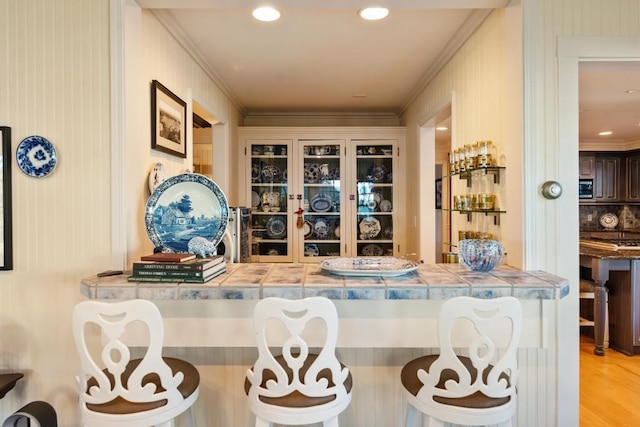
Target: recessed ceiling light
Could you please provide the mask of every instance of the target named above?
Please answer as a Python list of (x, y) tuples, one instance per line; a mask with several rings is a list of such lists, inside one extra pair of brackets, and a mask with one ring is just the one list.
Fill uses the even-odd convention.
[(272, 7), (260, 7), (253, 10), (252, 15), (255, 19), (262, 21), (267, 22), (275, 21), (279, 19), (281, 15), (279, 11)]
[(611, 131), (604, 131), (599, 133), (600, 136), (605, 136), (612, 135), (613, 132)]
[(629, 89), (631, 90), (626, 90), (625, 93), (629, 94), (633, 94), (640, 93), (640, 89)]
[(444, 131), (448, 130), (448, 127), (444, 126), (439, 126), (441, 127), (436, 127), (436, 130), (440, 131)]
[(389, 14), (389, 10), (387, 8), (379, 7), (368, 7), (370, 8), (361, 9), (359, 12), (360, 17), (366, 20), (379, 20), (385, 18)]
[(366, 94), (364, 93), (356, 93), (352, 94), (352, 97), (357, 98), (362, 98), (366, 97)]

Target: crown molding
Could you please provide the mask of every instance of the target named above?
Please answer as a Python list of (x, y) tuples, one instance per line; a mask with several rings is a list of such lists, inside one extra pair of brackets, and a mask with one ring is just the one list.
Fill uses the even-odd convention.
[(410, 95), (402, 102), (398, 115), (402, 115), (438, 74), (477, 29), (493, 11), (493, 9), (475, 9), (472, 12), (452, 38), (443, 49), (424, 74), (416, 86), (410, 91)]
[(203, 70), (207, 75), (219, 88), (222, 92), (239, 111), (241, 115), (246, 116), (246, 109), (235, 92), (226, 84), (216, 71), (209, 65), (200, 52), (197, 47), (184, 31), (180, 27), (171, 13), (169, 9), (149, 9), (158, 20), (185, 50)]
[(604, 151), (608, 152), (623, 151), (621, 152), (636, 150), (640, 149), (640, 140), (629, 141), (617, 140), (612, 141), (608, 139), (606, 142), (596, 140), (592, 140), (588, 141), (579, 141), (579, 151)]

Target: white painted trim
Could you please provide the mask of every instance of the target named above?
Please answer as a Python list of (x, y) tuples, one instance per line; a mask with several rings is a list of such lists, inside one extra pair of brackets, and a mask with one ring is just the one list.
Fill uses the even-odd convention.
[[(436, 236), (436, 218), (430, 214), (435, 212), (435, 185), (429, 185), (435, 183), (435, 168), (418, 167), (419, 172), (418, 187), (418, 216), (415, 226), (417, 227), (419, 253), (417, 257), (427, 263), (438, 263), (442, 260), (437, 260), (434, 243)], [(417, 121), (418, 127), (417, 132), (418, 144), (417, 142), (418, 165), (436, 165), (434, 120), (440, 112), (451, 105), (451, 143), (454, 147), (455, 137), (455, 92), (452, 91), (449, 96), (442, 100), (427, 114), (421, 119)]]
[(110, 0), (110, 29), (111, 87), (111, 220), (111, 239), (112, 269), (124, 269), (127, 264), (127, 237), (125, 191), (125, 178), (126, 152), (125, 148), (126, 134), (126, 106), (125, 61), (125, 13), (126, 3), (132, 0)]
[[(577, 191), (575, 180), (578, 175), (578, 157), (579, 145), (578, 128), (579, 64), (580, 60), (626, 60), (640, 58), (640, 37), (624, 37), (560, 36), (557, 41), (558, 63), (557, 101), (558, 115), (558, 141), (559, 157), (562, 167), (558, 166), (557, 174), (559, 182), (564, 186), (565, 194), (558, 201), (556, 211), (564, 214), (556, 216), (557, 239), (556, 252), (559, 256), (557, 270), (553, 273), (569, 279), (573, 284), (570, 297), (558, 303), (558, 324), (564, 324), (578, 318), (578, 301), (576, 289), (578, 281), (579, 252), (579, 236)], [(562, 399), (557, 406), (557, 426), (578, 425), (578, 395), (579, 361), (577, 332), (573, 329), (558, 328), (558, 351), (561, 356), (558, 362), (557, 396)], [(563, 396), (575, 396), (569, 400)]]
[(617, 60), (615, 59), (628, 60), (637, 59), (640, 55), (640, 37), (636, 36), (559, 36), (557, 47), (558, 57), (570, 57), (579, 58), (583, 60)]

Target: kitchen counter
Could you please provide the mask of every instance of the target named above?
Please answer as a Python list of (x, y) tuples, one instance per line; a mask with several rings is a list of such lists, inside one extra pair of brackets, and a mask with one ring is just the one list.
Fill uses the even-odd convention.
[(616, 250), (593, 248), (580, 245), (580, 250), (579, 252), (581, 256), (587, 256), (596, 258), (601, 259), (614, 259), (627, 260), (636, 259), (640, 260), (640, 250), (626, 250), (622, 249)]
[(594, 285), (594, 339), (595, 343), (594, 354), (599, 355), (604, 355), (604, 324), (607, 308), (607, 298), (609, 301), (610, 323), (610, 345), (628, 355), (637, 354), (640, 350), (640, 250), (611, 250), (595, 248), (580, 245), (580, 266), (591, 270), (590, 277)]

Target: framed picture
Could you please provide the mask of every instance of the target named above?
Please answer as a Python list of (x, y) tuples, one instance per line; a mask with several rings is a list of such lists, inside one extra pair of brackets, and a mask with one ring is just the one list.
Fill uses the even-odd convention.
[(0, 163), (0, 191), (2, 191), (0, 198), (0, 222), (1, 220), (0, 229), (2, 232), (0, 244), (0, 270), (13, 270), (12, 243), (12, 222), (11, 169), (11, 127), (0, 126), (0, 136), (1, 146), (0, 159), (2, 159)]
[(436, 209), (442, 209), (442, 180), (443, 179), (439, 178), (435, 180), (435, 203)]
[(151, 117), (152, 123), (151, 148), (168, 153), (179, 157), (186, 158), (186, 102), (181, 99), (159, 82), (153, 79), (151, 87)]

